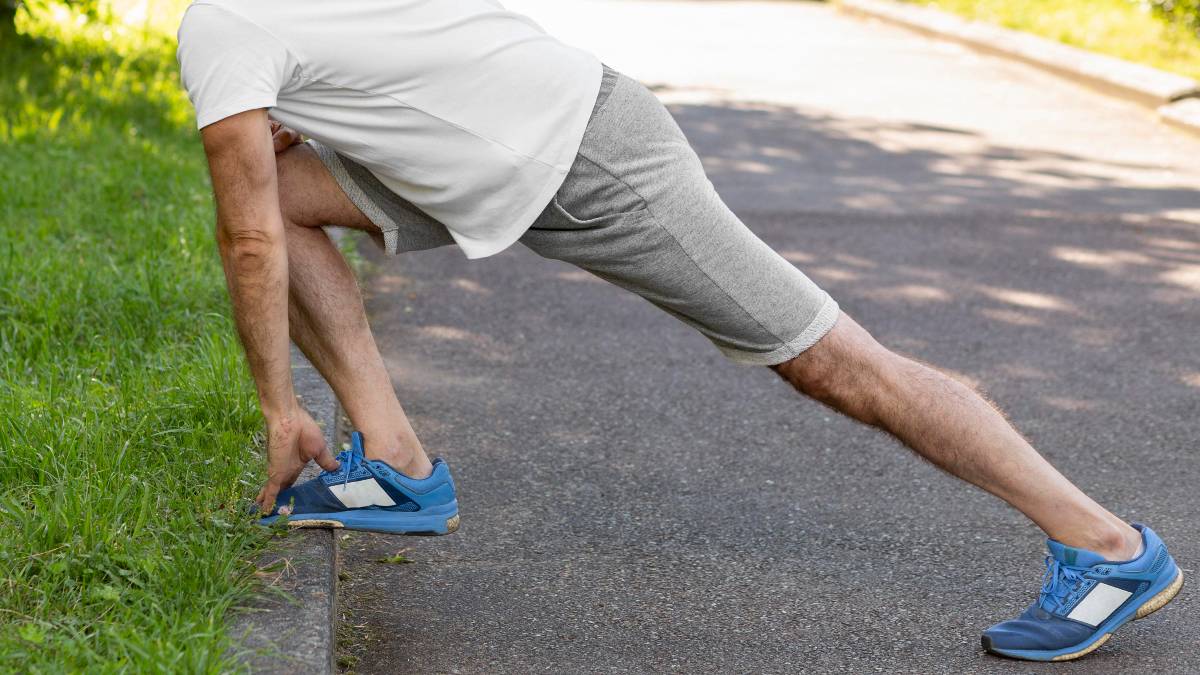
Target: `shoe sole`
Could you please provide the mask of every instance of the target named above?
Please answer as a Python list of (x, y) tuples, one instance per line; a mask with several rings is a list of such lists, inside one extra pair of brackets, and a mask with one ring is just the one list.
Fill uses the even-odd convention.
[(1132, 616), (1113, 627), (1090, 644), (1078, 651), (1052, 656), (1040, 656), (1038, 652), (1031, 650), (1000, 650), (992, 647), (990, 638), (986, 635), (982, 636), (983, 648), (990, 653), (1016, 659), (1055, 662), (1074, 660), (1087, 655), (1099, 648), (1111, 638), (1114, 631), (1130, 621), (1144, 618), (1157, 611), (1166, 605), (1178, 595), (1184, 584), (1184, 577), (1182, 570), (1178, 570), (1174, 580), (1166, 587), (1141, 605)]
[[(322, 528), (372, 532), (385, 534), (428, 535), (434, 536), (451, 534), (459, 528), (460, 520), (456, 501), (417, 512), (392, 512), (370, 509), (296, 514), (287, 518), (285, 523), (288, 528)], [(259, 525), (269, 526), (284, 517), (278, 515), (258, 520)]]
[(445, 521), (444, 529), (416, 530), (407, 530), (388, 529), (366, 526), (348, 526), (339, 520), (319, 519), (290, 520), (285, 524), (292, 529), (318, 529), (322, 528), (331, 529), (340, 529), (387, 534), (402, 534), (416, 536), (443, 536), (456, 532), (460, 524), (460, 516), (456, 515)]
[(1176, 576), (1176, 579), (1165, 589), (1161, 591), (1148, 601), (1141, 606), (1134, 615), (1133, 620), (1142, 619), (1160, 609), (1173, 600), (1181, 590), (1184, 584), (1184, 576), (1181, 569)]

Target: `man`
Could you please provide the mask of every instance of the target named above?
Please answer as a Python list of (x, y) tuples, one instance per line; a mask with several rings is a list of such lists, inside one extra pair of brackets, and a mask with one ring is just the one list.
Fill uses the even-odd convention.
[[(1083, 494), (1043, 459), (992, 406), (962, 383), (883, 348), (814, 283), (762, 243), (722, 204), (672, 117), (646, 88), (604, 67), (592, 56), (559, 43), (526, 18), (506, 11), (494, 0), (350, 0), (333, 4), (306, 0), (198, 0), (181, 24), (179, 56), (185, 85), (197, 111), (217, 203), (217, 236), (237, 324), (268, 424), (268, 478), (257, 499), (266, 524), (286, 515), (291, 525), (333, 526), (396, 533), (450, 533), (459, 524), (455, 489), (445, 462), (430, 462), (402, 410), (371, 334), (353, 275), (321, 228), (336, 225), (366, 230), (391, 254), (456, 243), (470, 259), (492, 255), (519, 241), (541, 255), (567, 261), (649, 300), (702, 333), (734, 362), (771, 367), (802, 393), (891, 434), (937, 466), (1013, 504), (1049, 535), (1048, 572), (1037, 601), (1018, 618), (985, 630), (982, 644), (995, 653), (1036, 660), (1076, 659), (1100, 646), (1118, 626), (1160, 608), (1182, 588), (1182, 573), (1150, 527), (1127, 524)], [(356, 429), (352, 448), (333, 458), (316, 426), (295, 402), (289, 370), (289, 334), (331, 384)], [(290, 487), (310, 458), (326, 469), (316, 480)]]

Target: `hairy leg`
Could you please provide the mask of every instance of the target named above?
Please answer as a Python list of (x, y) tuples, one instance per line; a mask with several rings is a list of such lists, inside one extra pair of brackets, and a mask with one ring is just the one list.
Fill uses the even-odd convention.
[(1068, 545), (1093, 550), (1117, 561), (1131, 557), (1141, 540), (1137, 531), (1095, 502), (1059, 473), (1006, 420), (999, 411), (965, 384), (927, 366), (887, 350), (844, 312), (833, 329), (813, 347), (794, 359), (772, 368), (801, 392), (861, 422), (887, 431), (934, 465), (993, 494), (1017, 508), (1052, 537)]
[(277, 155), (281, 209), (285, 223), (289, 263), (289, 321), (292, 338), (334, 390), (354, 426), (363, 433), (367, 457), (381, 460), (412, 477), (427, 477), (433, 468), (396, 396), (389, 375), (369, 327), (357, 282), (345, 261), (321, 226), (336, 225), (372, 231), (376, 229), (367, 218), (351, 203), (310, 148), (299, 144)]

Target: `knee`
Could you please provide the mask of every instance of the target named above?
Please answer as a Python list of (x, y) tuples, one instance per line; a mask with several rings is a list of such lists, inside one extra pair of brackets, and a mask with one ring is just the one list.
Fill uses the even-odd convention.
[(845, 384), (843, 375), (839, 373), (836, 364), (823, 358), (815, 358), (803, 354), (785, 362), (771, 367), (776, 373), (801, 393), (823, 403), (834, 405), (841, 387)]
[(865, 421), (871, 406), (871, 400), (879, 390), (890, 361), (897, 357), (877, 342), (871, 335), (848, 316), (842, 314), (833, 328), (821, 340), (797, 357), (771, 368), (801, 393)]

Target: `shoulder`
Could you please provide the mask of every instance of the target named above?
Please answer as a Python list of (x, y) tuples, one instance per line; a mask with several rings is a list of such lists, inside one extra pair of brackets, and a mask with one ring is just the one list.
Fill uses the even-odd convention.
[(263, 32), (260, 27), (241, 13), (227, 7), (224, 3), (212, 2), (193, 2), (185, 11), (178, 28), (177, 37), (181, 46), (190, 41), (217, 39), (224, 41), (243, 37), (248, 33)]
[(189, 63), (228, 62), (251, 56), (256, 60), (263, 58), (273, 61), (284, 58), (289, 51), (273, 32), (266, 30), (252, 18), (221, 3), (204, 1), (191, 3), (183, 16), (177, 33), (178, 43), (177, 57), (185, 69)]
[(193, 2), (187, 7), (182, 16), (178, 30), (178, 37), (182, 40), (186, 37), (194, 35), (197, 31), (210, 27), (216, 27), (227, 26), (232, 23), (237, 23), (240, 17), (218, 5), (205, 2)]

